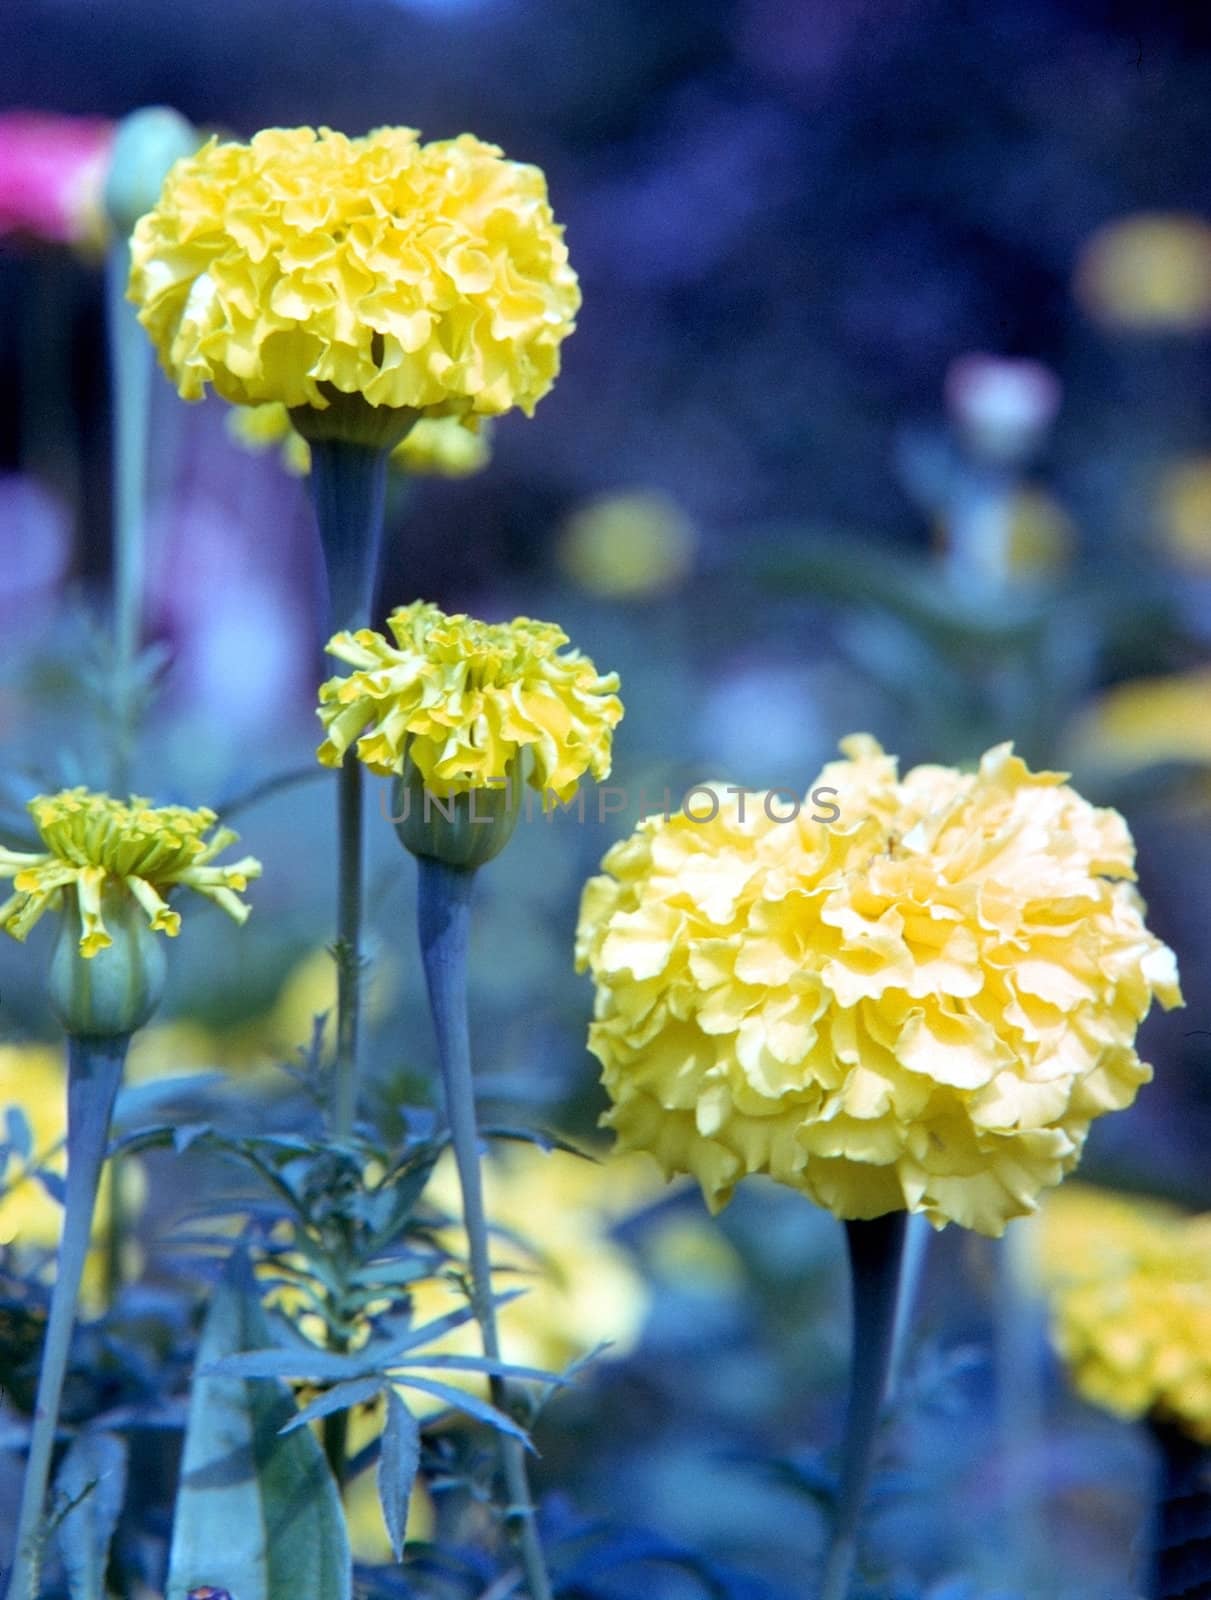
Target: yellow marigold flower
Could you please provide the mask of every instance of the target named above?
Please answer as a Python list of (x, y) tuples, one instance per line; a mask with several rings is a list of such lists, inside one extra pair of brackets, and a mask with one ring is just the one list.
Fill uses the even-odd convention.
[(1175, 1424), (1204, 1444), (1211, 1444), (1211, 1215), (1187, 1216), (1162, 1202), (1137, 1200), (1077, 1185), (1050, 1197), (1041, 1212), (1040, 1267), (1050, 1301), (1053, 1339), (1078, 1391), (1094, 1404), (1127, 1419), (1148, 1415)]
[(0, 849), (0, 877), (13, 877), (15, 892), (0, 907), (0, 927), (22, 941), (47, 910), (60, 908), (66, 892), (77, 898), (82, 927), (79, 952), (89, 959), (113, 943), (103, 921), (103, 901), (108, 895), (129, 895), (141, 908), (152, 930), (177, 936), (181, 916), (167, 904), (164, 895), (178, 886), (189, 887), (213, 900), (236, 921), (243, 924), (251, 910), (237, 895), (262, 872), (260, 862), (249, 856), (228, 865), (215, 865), (215, 857), (239, 837), (225, 827), (205, 838), (217, 820), (214, 811), (173, 806), (157, 808), (136, 795), (127, 804), (81, 787), (35, 798), (28, 807), (47, 850), (39, 854)]
[[(390, 454), (390, 465), (410, 475), (458, 478), (472, 475), (486, 467), (491, 455), (489, 425), (486, 421), (473, 427), (467, 419), (456, 417), (432, 417), (419, 420)], [(276, 402), (255, 406), (233, 407), (226, 417), (229, 434), (248, 450), (261, 451), (280, 444), (282, 464), (291, 473), (300, 477), (310, 472), (310, 447), (291, 425), (288, 408)]]
[[(583, 896), (576, 954), (598, 985), (590, 1042), (614, 1105), (605, 1118), (624, 1148), (649, 1150), (667, 1171), (693, 1173), (713, 1208), (722, 1206), (745, 1173), (768, 1173), (846, 1219), (905, 1209), (995, 1235), (1076, 1164), (1093, 1118), (1129, 1104), (1151, 1071), (1135, 1053), (1133, 1038), (1155, 995), (1168, 1007), (1181, 1002), (1173, 953), (1148, 933), (1133, 878), (1133, 846), (1124, 820), (1115, 811), (1094, 809), (1053, 773), (1031, 773), (1007, 744), (987, 752), (975, 774), (922, 765), (899, 780), (895, 762), (868, 736), (853, 736), (813, 786), (814, 801), (792, 817), (788, 796), (717, 791), (712, 812), (698, 794), (692, 816), (648, 817), (608, 854)], [(826, 789), (834, 790), (840, 820), (819, 823)]]
[(414, 129), (385, 127), (360, 138), (305, 128), (264, 130), (247, 143), (212, 141), (170, 170), (158, 205), (138, 222), (133, 238), (130, 295), (183, 399), (199, 399), (209, 383), (228, 401), (326, 408), (331, 390), (363, 396), (372, 405), (436, 413), (497, 415), (518, 406), (528, 415), (558, 376), (560, 343), (572, 331), (581, 296), (540, 168), (506, 160), (498, 148), (469, 136), (422, 145)]
[(616, 674), (599, 675), (591, 660), (578, 651), (561, 649), (569, 640), (558, 626), (521, 617), (502, 624), (485, 623), (461, 614), (447, 616), (432, 604), (420, 602), (395, 610), (388, 621), (396, 645), (371, 629), (336, 634), (326, 649), (353, 670), (321, 685), (319, 712), (326, 736), (317, 753), (321, 763), (338, 767), (353, 744), (359, 759), (380, 776), (402, 772), (406, 753), (430, 790), (439, 797), (488, 788), (510, 775), (517, 757), (529, 751), (531, 785), (566, 801), (586, 771), (599, 780), (609, 775), (612, 733), (623, 714)]

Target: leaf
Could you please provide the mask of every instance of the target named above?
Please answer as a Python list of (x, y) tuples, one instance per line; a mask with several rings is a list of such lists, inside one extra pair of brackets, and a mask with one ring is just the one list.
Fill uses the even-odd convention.
[(202, 1375), (250, 1380), (292, 1378), (339, 1382), (363, 1378), (377, 1370), (374, 1358), (368, 1358), (366, 1350), (347, 1355), (308, 1348), (260, 1349), (245, 1353), (233, 1353), (204, 1364), (199, 1354), (199, 1371)]
[(469, 1393), (427, 1377), (422, 1378), (409, 1371), (396, 1373), (393, 1380), (402, 1387), (417, 1389), (443, 1401), (445, 1405), (456, 1411), (460, 1411), (486, 1424), (496, 1430), (516, 1438), (528, 1449), (534, 1449), (527, 1433), (506, 1414)]
[(409, 1501), (419, 1465), (420, 1445), (419, 1425), (394, 1389), (387, 1389), (387, 1417), (382, 1436), (377, 1475), (378, 1490), (385, 1523), (396, 1560), (402, 1560)]
[(285, 1435), (305, 1424), (342, 1410), (346, 1410), (375, 1399), (382, 1390), (385, 1380), (378, 1376), (369, 1376), (337, 1384), (291, 1418), (281, 1430)]
[(55, 1480), (56, 1499), (68, 1505), (56, 1526), (55, 1533), (72, 1600), (104, 1600), (106, 1571), (110, 1544), (123, 1505), (127, 1468), (127, 1443), (117, 1434), (100, 1431), (81, 1432), (66, 1454)]
[(288, 1391), (275, 1380), (248, 1381), (207, 1372), (225, 1357), (267, 1344), (269, 1331), (246, 1254), (234, 1254), (212, 1300), (200, 1342), (173, 1534), (167, 1600), (185, 1600), (190, 1590), (207, 1584), (244, 1600), (350, 1600), (353, 1568), (339, 1497), (319, 1445), (306, 1428), (283, 1437), (280, 1432), (298, 1413)]

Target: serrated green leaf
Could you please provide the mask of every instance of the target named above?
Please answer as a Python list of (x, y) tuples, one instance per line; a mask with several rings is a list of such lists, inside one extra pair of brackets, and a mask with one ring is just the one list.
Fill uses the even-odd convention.
[(127, 1452), (126, 1441), (114, 1433), (97, 1431), (80, 1433), (69, 1449), (55, 1479), (55, 1503), (66, 1508), (54, 1529), (72, 1600), (105, 1600), (105, 1576), (111, 1539), (122, 1509), (126, 1484)]
[(352, 1581), (351, 1556), (338, 1494), (318, 1443), (306, 1428), (284, 1436), (280, 1432), (298, 1413), (288, 1390), (274, 1379), (245, 1380), (206, 1372), (226, 1356), (264, 1346), (271, 1337), (247, 1257), (237, 1252), (215, 1294), (203, 1330), (189, 1416), (173, 1534), (167, 1600), (186, 1600), (189, 1590), (207, 1584), (245, 1600), (350, 1600)]

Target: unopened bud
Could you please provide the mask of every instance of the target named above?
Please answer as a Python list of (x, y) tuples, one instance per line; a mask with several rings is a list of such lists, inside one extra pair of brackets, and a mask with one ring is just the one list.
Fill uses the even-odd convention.
[(118, 234), (128, 236), (141, 216), (157, 204), (165, 177), (177, 160), (194, 153), (200, 142), (197, 130), (175, 110), (161, 106), (151, 106), (132, 112), (117, 125), (104, 192), (106, 213)]

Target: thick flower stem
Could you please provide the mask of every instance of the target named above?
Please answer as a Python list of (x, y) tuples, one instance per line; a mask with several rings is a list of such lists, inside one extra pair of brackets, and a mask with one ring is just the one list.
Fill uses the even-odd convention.
[(64, 1222), (37, 1392), (29, 1455), (24, 1479), (12, 1572), (6, 1600), (35, 1600), (38, 1592), (43, 1514), (73, 1328), (101, 1172), (108, 1143), (111, 1115), (129, 1042), (128, 1036), (94, 1039), (70, 1038), (69, 1045), (67, 1167)]
[[(330, 627), (335, 631), (368, 626), (381, 540), (388, 448), (336, 439), (311, 440), (311, 490), (328, 578)], [(333, 1118), (335, 1136), (341, 1140), (351, 1133), (356, 1117), (362, 955), (361, 950), (363, 863), (363, 790), (360, 763), (348, 758), (338, 773), (337, 1040)]]
[(907, 1213), (893, 1212), (876, 1219), (846, 1222), (846, 1232), (851, 1271), (853, 1312), (852, 1359), (849, 1396), (836, 1515), (819, 1600), (847, 1600), (856, 1563), (858, 1526), (871, 1474), (879, 1420), (887, 1388), (896, 1329), (896, 1315)]
[(1149, 1600), (1178, 1600), (1182, 1597), (1211, 1593), (1211, 1451), (1169, 1424), (1154, 1423), (1151, 1431), (1160, 1455), (1156, 1498), (1140, 1591)]
[[(484, 1207), (478, 1131), (470, 1053), (467, 1002), (467, 956), (474, 871), (447, 866), (430, 857), (418, 857), (418, 922), (421, 949), (442, 1069), (447, 1112), (461, 1188), (470, 1259), (472, 1302), (486, 1356), (494, 1362), (501, 1359), (492, 1288), (488, 1230)], [(502, 1433), (499, 1439), (505, 1481), (520, 1554), (531, 1600), (550, 1600), (552, 1592), (536, 1527), (522, 1443)], [(495, 1374), (489, 1379), (493, 1402), (501, 1411), (508, 1411), (507, 1385)]]

